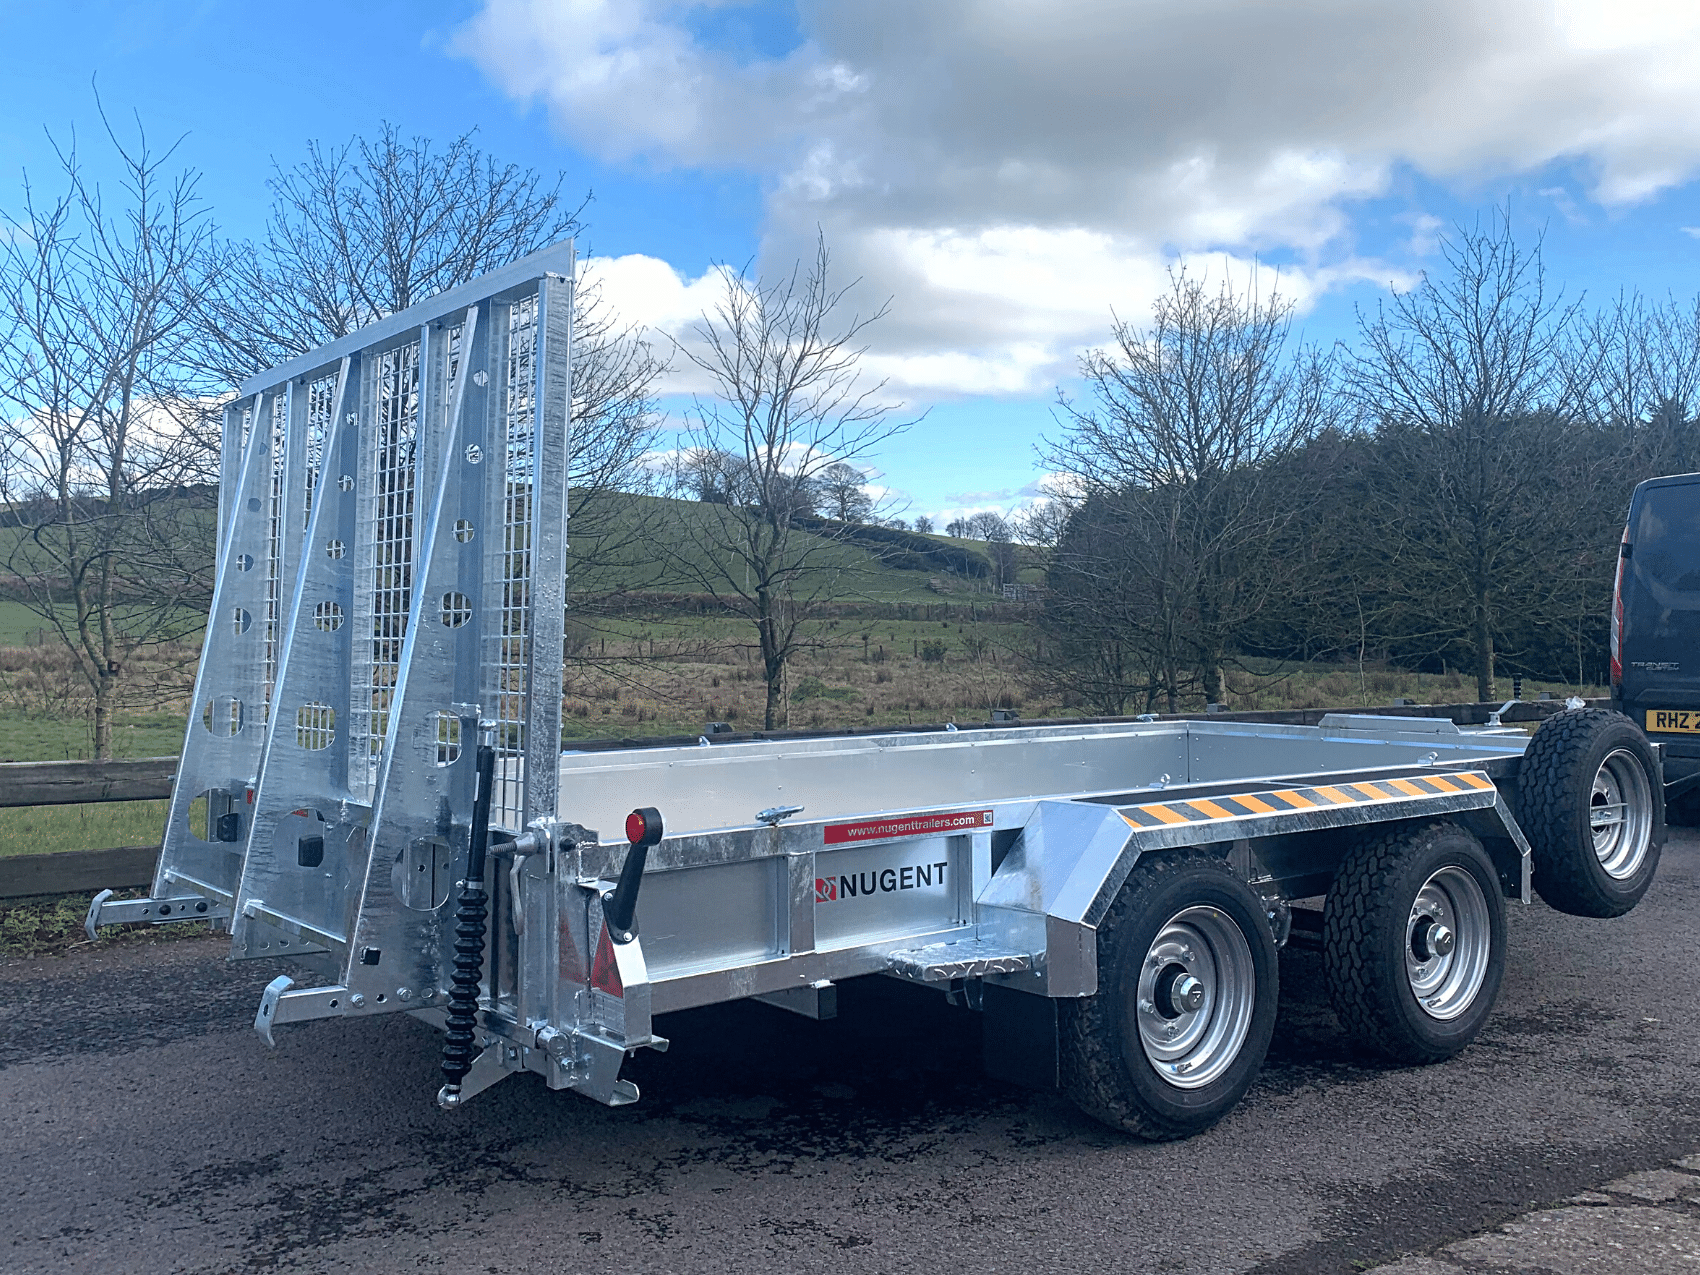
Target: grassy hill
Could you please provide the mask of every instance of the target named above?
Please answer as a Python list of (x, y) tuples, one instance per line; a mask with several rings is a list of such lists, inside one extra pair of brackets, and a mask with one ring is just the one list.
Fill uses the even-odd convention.
[[(758, 710), (759, 686), (750, 663), (755, 631), (713, 601), (712, 528), (725, 511), (698, 502), (616, 493), (575, 503), (570, 532), (569, 694), (576, 685), (578, 716), (569, 733), (647, 733), (700, 729), (705, 712), (747, 723)], [(942, 630), (996, 623), (1010, 634), (1024, 627), (1025, 613), (993, 598), (990, 561), (980, 542), (818, 522), (815, 530), (797, 533), (798, 543), (821, 569), (825, 611), (808, 669), (799, 664), (796, 703), (810, 703), (805, 722), (843, 705), (844, 697), (812, 670), (817, 661), (852, 651), (863, 661), (919, 660), (924, 642), (949, 652), (954, 642)], [(20, 600), (0, 598), (0, 758), (41, 760), (88, 755), (87, 690), (51, 629)], [(172, 752), (180, 741), (199, 640), (198, 630), (172, 649), (131, 661), (136, 685), (119, 723), (114, 747), (119, 756)], [(887, 669), (875, 720), (897, 722), (959, 698), (954, 693), (893, 698)], [(982, 655), (990, 643), (984, 635), (960, 638)], [(0, 526), (0, 549), (18, 531)], [(944, 657), (934, 657), (927, 670), (936, 674)], [(720, 695), (697, 695), (699, 683)]]
[[(665, 607), (677, 604), (684, 596), (709, 592), (704, 581), (713, 577), (710, 533), (719, 510), (697, 502), (615, 492), (582, 503), (575, 498), (569, 541), (569, 594), (579, 604), (616, 594)], [(991, 565), (981, 542), (868, 527), (846, 527), (816, 519), (822, 533), (796, 532), (798, 546), (825, 572), (826, 596), (844, 605), (938, 601), (940, 594), (991, 597)], [(53, 646), (57, 640), (39, 616), (18, 600), (0, 597), (0, 647)], [(0, 558), (6, 546), (5, 539), (20, 534), (15, 527), (0, 527)], [(721, 586), (730, 584), (727, 568), (723, 563)], [(1038, 571), (1030, 566), (1023, 577), (1035, 577)]]
[[(611, 493), (587, 501), (569, 526), (570, 592), (579, 596), (631, 593), (673, 596), (705, 592), (704, 579), (717, 575), (725, 585), (733, 582), (723, 573), (737, 568), (723, 560), (717, 573), (711, 546), (723, 540), (722, 521), (728, 516), (723, 507), (662, 497)], [(936, 598), (939, 591), (990, 594), (991, 564), (980, 542), (811, 520), (818, 530), (794, 532), (800, 553), (828, 573), (830, 595), (838, 601), (902, 602)]]

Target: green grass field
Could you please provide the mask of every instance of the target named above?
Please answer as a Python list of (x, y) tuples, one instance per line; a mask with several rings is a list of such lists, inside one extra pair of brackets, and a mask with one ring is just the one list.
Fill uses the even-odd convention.
[[(726, 574), (715, 570), (708, 546), (723, 541), (725, 507), (661, 497), (617, 494), (601, 497), (574, 526), (569, 563), (572, 591), (577, 594), (632, 593), (692, 594), (710, 591), (704, 581), (730, 582)], [(794, 531), (796, 552), (830, 575), (832, 596), (839, 601), (902, 602), (936, 598), (928, 582), (951, 575), (939, 566), (900, 568), (859, 544), (830, 541), (805, 531)], [(987, 547), (978, 541), (929, 536), (930, 543), (963, 551), (984, 561)], [(989, 591), (989, 578), (954, 577), (947, 586), (964, 593)], [(667, 539), (666, 552), (655, 553), (655, 541)]]
[(44, 633), (42, 618), (23, 604), (9, 600), (0, 600), (0, 646), (20, 647), (34, 645), (43, 640), (58, 640), (50, 634)]
[[(0, 808), (0, 857), (60, 851), (159, 844), (168, 803), (157, 801), (111, 802), (64, 806)], [(91, 754), (91, 737), (83, 719), (59, 720), (35, 714), (0, 711), (0, 761), (33, 762), (88, 758)], [(114, 730), (114, 752), (120, 759), (177, 755), (182, 746), (184, 723), (179, 713), (163, 712), (120, 716)]]
[(159, 845), (169, 804), (163, 800), (148, 801), (91, 803), (82, 805), (0, 808), (0, 857), (125, 846)]
[[(90, 723), (80, 717), (67, 719), (0, 709), (0, 762), (19, 762), (85, 759), (93, 755)], [(112, 755), (121, 759), (177, 755), (183, 746), (184, 718), (181, 712), (164, 712), (119, 715), (114, 723)]]

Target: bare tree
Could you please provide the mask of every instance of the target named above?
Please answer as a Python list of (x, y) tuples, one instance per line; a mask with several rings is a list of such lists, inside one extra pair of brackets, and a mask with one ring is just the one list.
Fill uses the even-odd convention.
[(1692, 471), (1700, 467), (1700, 300), (1651, 302), (1636, 294), (1619, 295), (1605, 311), (1575, 318), (1563, 347), (1564, 381), (1575, 415), (1613, 433), (1625, 456), (1624, 477)]
[[(1104, 573), (1105, 622), (1113, 622), (1117, 590), (1131, 608), (1121, 620), (1146, 636), (1172, 712), (1190, 666), (1208, 700), (1221, 701), (1224, 661), (1263, 608), (1279, 593), (1284, 572), (1272, 549), (1282, 528), (1303, 513), (1308, 496), (1274, 481), (1280, 463), (1327, 421), (1331, 412), (1329, 360), (1311, 348), (1289, 348), (1292, 303), (1275, 291), (1260, 293), (1255, 278), (1241, 291), (1226, 282), (1213, 291), (1183, 269), (1172, 272), (1169, 290), (1157, 299), (1149, 328), (1115, 321), (1113, 348), (1083, 355), (1080, 371), (1094, 401), (1085, 407), (1059, 395), (1064, 433), (1046, 444), (1045, 459), (1083, 495), (1082, 512), (1111, 511), (1124, 532), (1114, 540), (1137, 554), (1125, 561), (1099, 565), (1087, 554), (1053, 566), (1069, 572)], [(1077, 544), (1098, 545), (1098, 537), (1080, 536)]]
[(19, 212), (6, 217), (0, 240), (0, 443), (4, 449), (3, 491), (15, 529), (6, 531), (6, 585), (63, 642), (90, 694), (94, 756), (110, 756), (114, 715), (141, 656), (198, 629), (208, 601), (216, 510), (208, 484), (217, 466), (202, 442), (210, 405), (205, 386), (184, 370), (193, 321), (218, 275), (210, 227), (193, 171), (167, 172), (174, 148), (154, 150), (138, 120), (133, 141), (122, 140), (102, 113), (120, 175), (116, 200), (89, 177), (72, 146), (57, 150), (62, 180), (61, 193), (42, 199), (26, 180)]
[(853, 465), (838, 461), (822, 468), (816, 483), (821, 510), (826, 517), (849, 523), (865, 522), (873, 515), (875, 502), (866, 489), (867, 478), (862, 471)]
[(994, 511), (981, 511), (963, 520), (962, 535), (966, 538), (978, 539), (987, 542), (987, 551), (993, 567), (993, 589), (997, 590), (1014, 581), (1018, 563), (1014, 532), (1009, 522)]
[(929, 517), (925, 515), (919, 515), (914, 522), (914, 531), (919, 534), (932, 534), (934, 530), (933, 520)]
[(1041, 554), (1047, 554), (1058, 546), (1074, 509), (1073, 504), (1062, 493), (1050, 493), (1017, 513), (1011, 520), (1010, 533), (1016, 541)]
[(865, 384), (858, 372), (865, 330), (886, 313), (886, 306), (866, 315), (847, 310), (846, 298), (854, 283), (840, 288), (829, 281), (829, 254), (823, 237), (810, 264), (799, 263), (779, 280), (748, 280), (726, 271), (722, 298), (695, 328), (696, 343), (678, 348), (714, 386), (714, 398), (698, 399), (691, 414), (687, 448), (724, 498), (701, 506), (700, 541), (675, 554), (673, 567), (755, 627), (766, 689), (764, 727), (772, 730), (779, 721), (786, 670), (795, 654), (821, 641), (818, 620), (823, 605), (845, 591), (854, 567), (844, 539), (845, 524), (802, 525), (814, 488), (828, 467), (855, 462), (914, 422), (894, 419), (896, 408), (883, 399), (884, 383)]
[(1377, 423), (1377, 464), (1367, 517), (1380, 527), (1363, 546), (1378, 558), (1368, 566), (1407, 613), (1427, 616), (1436, 645), (1459, 640), (1468, 648), (1479, 700), (1494, 696), (1497, 645), (1507, 604), (1525, 608), (1536, 599), (1539, 547), (1565, 531), (1580, 503), (1574, 490), (1560, 489), (1559, 476), (1586, 477), (1586, 468), (1567, 465), (1582, 435), (1566, 427), (1574, 380), (1562, 355), (1578, 309), (1547, 290), (1539, 239), (1529, 248), (1518, 243), (1503, 212), (1487, 227), (1460, 228), (1441, 243), (1446, 269), (1360, 318), (1361, 349), (1347, 363), (1347, 382), (1364, 415)]
[(1647, 419), (1652, 440), (1646, 471), (1650, 474), (1697, 471), (1700, 467), (1700, 296), (1682, 304), (1671, 298), (1651, 308), (1644, 341), (1650, 404)]
[(1101, 715), (1120, 715), (1135, 701), (1150, 712), (1160, 692), (1170, 691), (1170, 711), (1175, 711), (1174, 699), (1188, 684), (1180, 670), (1164, 665), (1163, 656), (1177, 647), (1175, 641), (1164, 642), (1164, 624), (1175, 625), (1173, 607), (1165, 611), (1166, 596), (1151, 590), (1152, 568), (1144, 558), (1153, 546), (1145, 535), (1147, 520), (1129, 514), (1143, 494), (1135, 490), (1103, 491), (1077, 501), (1057, 502), (1054, 509), (1067, 515), (1030, 530), (1042, 537), (1047, 566), (1045, 599), (1035, 622), (1036, 647), (1027, 661), (1027, 681), (1037, 693), (1060, 698), (1065, 706), (1079, 702)]
[(964, 537), (989, 541), (996, 540), (1009, 540), (1010, 531), (1006, 520), (1000, 515), (992, 511), (982, 511), (968, 517), (963, 524)]
[[(340, 148), (309, 142), (307, 159), (290, 169), (273, 167), (271, 212), (264, 238), (235, 246), (232, 266), (206, 312), (200, 347), (202, 364), (231, 384), (578, 232), (582, 209), (563, 200), (561, 177), (551, 185), (533, 170), (501, 163), (478, 147), (471, 131), (439, 150), (426, 137), (407, 138), (386, 122), (375, 139), (356, 138)], [(629, 523), (616, 527), (600, 516), (598, 496), (613, 489), (643, 485), (641, 461), (655, 428), (654, 387), (665, 365), (639, 330), (623, 325), (605, 307), (592, 268), (586, 267), (574, 292), (573, 450), (568, 478), (574, 490), (575, 569), (590, 545), (607, 555), (637, 537)]]
[(439, 152), (427, 138), (404, 138), (394, 125), (385, 122), (376, 139), (355, 138), (340, 148), (309, 141), (307, 158), (288, 171), (276, 165), (269, 183), (274, 198), (264, 238), (238, 245), (207, 338), (211, 368), (233, 383), (573, 234), (580, 210), (564, 204), (560, 180), (547, 187), (537, 173), (498, 162), (478, 148), (470, 131)]

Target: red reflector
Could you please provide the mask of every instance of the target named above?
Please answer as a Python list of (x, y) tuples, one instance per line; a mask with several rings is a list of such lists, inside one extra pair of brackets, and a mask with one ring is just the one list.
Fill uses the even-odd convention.
[(618, 971), (618, 963), (608, 928), (604, 925), (592, 963), (591, 978), (592, 986), (613, 996), (623, 998), (623, 982)]
[(641, 811), (634, 811), (627, 816), (625, 827), (628, 842), (635, 844), (643, 839), (646, 831), (646, 821)]

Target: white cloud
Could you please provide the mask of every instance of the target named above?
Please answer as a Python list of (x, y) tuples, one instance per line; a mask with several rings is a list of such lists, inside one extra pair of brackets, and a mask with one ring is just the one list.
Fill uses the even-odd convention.
[[(600, 302), (616, 314), (622, 325), (639, 325), (659, 337), (657, 353), (666, 358), (668, 338), (689, 345), (693, 340), (693, 328), (705, 312), (712, 311), (725, 286), (723, 269), (715, 266), (693, 280), (662, 259), (640, 254), (615, 257), (590, 257), (583, 264), (580, 277), (582, 286), (595, 289)], [(658, 388), (662, 393), (684, 395), (712, 391), (711, 383), (687, 358), (672, 356), (669, 368)]]
[(588, 285), (597, 287), (627, 322), (671, 332), (682, 331), (705, 310), (712, 308), (723, 287), (720, 270), (712, 269), (693, 280), (659, 258), (638, 254), (609, 258), (588, 258), (584, 264), (582, 278)]
[[(454, 43), (512, 98), (544, 107), (563, 136), (605, 159), (757, 172), (770, 188), (763, 260), (788, 263), (823, 227), (846, 276), (864, 275), (869, 297), (894, 297), (893, 317), (877, 333), (873, 364), (904, 390), (1029, 393), (1065, 370), (1073, 351), (1104, 336), (1110, 305), (1136, 320), (1177, 256), (1239, 269), (1258, 256), (1290, 257), (1282, 287), (1301, 303), (1349, 279), (1393, 280), (1390, 267), (1354, 257), (1350, 216), (1354, 202), (1384, 194), (1401, 164), (1441, 181), (1499, 180), (1561, 162), (1575, 166), (1584, 200), (1615, 208), (1687, 180), (1700, 162), (1700, 5), (1663, 0), (1433, 0), (1418, 6), (1399, 0), (1197, 0), (1185, 6), (1104, 1), (876, 0), (801, 7), (802, 41), (784, 56), (737, 58), (696, 38), (691, 0), (488, 0)], [(1411, 247), (1431, 245), (1435, 226), (1417, 217)]]

